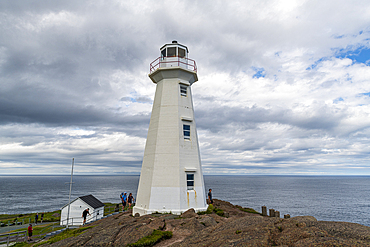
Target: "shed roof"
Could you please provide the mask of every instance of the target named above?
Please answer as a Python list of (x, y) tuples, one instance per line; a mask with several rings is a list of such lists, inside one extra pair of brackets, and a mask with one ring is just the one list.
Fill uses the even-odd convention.
[[(71, 200), (71, 204), (77, 200), (80, 199), (84, 202), (90, 206), (95, 209), (98, 208), (105, 206), (106, 205), (92, 195), (90, 194), (91, 195), (82, 196), (77, 198), (72, 201)], [(62, 209), (68, 206), (68, 203), (61, 208)]]
[(106, 205), (92, 195), (91, 194), (89, 195), (78, 197), (82, 200), (89, 205), (95, 209), (95, 208), (99, 208), (104, 206)]

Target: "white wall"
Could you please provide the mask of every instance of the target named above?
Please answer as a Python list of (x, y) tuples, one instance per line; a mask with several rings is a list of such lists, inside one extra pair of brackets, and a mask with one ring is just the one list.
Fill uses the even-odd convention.
[[(203, 211), (207, 208), (203, 178), (201, 166), (199, 148), (193, 109), (191, 90), (190, 85), (198, 79), (195, 72), (173, 67), (171, 68), (161, 68), (151, 74), (150, 77), (157, 85), (144, 155), (136, 203), (132, 214), (138, 213), (141, 215), (156, 212), (171, 212), (175, 214), (179, 214), (192, 207), (197, 211)], [(188, 192), (186, 182), (186, 173), (190, 169), (194, 174), (194, 190)], [(185, 123), (191, 126), (190, 136), (190, 140), (184, 140), (183, 131), (183, 124)], [(182, 97), (180, 91), (180, 84), (188, 86), (188, 92), (187, 97)]]
[[(72, 202), (70, 208), (69, 219), (69, 225), (82, 225), (83, 221), (82, 212), (87, 208), (89, 208), (89, 212), (91, 215), (90, 217), (88, 214), (86, 222), (90, 222), (97, 219), (101, 219), (104, 215), (104, 207), (102, 207), (95, 209), (90, 206), (80, 199), (78, 197), (78, 199)], [(61, 211), (61, 216), (60, 225), (66, 225), (67, 223), (68, 205), (64, 206)]]

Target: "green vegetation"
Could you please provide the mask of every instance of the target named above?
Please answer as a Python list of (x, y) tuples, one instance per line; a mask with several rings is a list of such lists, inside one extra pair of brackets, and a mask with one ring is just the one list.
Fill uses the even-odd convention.
[[(64, 226), (59, 226), (59, 224), (58, 223), (58, 227), (53, 227), (53, 225), (51, 222), (50, 224), (42, 225), (33, 225), (33, 236), (48, 233), (54, 231), (59, 230), (64, 228)], [(10, 233), (15, 232), (23, 231), (27, 231), (28, 227), (28, 226), (25, 225), (25, 228), (18, 229), (10, 231)]]
[(26, 242), (19, 242), (11, 246), (16, 247), (23, 247), (30, 246), (32, 245)]
[(222, 209), (216, 208), (215, 207), (214, 212), (218, 215), (224, 217), (224, 211)]
[(36, 246), (34, 247), (45, 245), (49, 245), (51, 244), (70, 237), (74, 237), (79, 235), (83, 233), (82, 232), (88, 229), (93, 227), (94, 226), (90, 226), (86, 227), (82, 227), (77, 229), (68, 229), (64, 231), (59, 234), (49, 238), (48, 240), (40, 242), (35, 244), (36, 243), (21, 242), (17, 243), (12, 247), (21, 247)]
[(173, 235), (171, 231), (167, 231), (153, 230), (152, 234), (147, 236), (140, 239), (136, 242), (131, 244), (128, 244), (127, 247), (148, 247), (153, 246), (163, 240), (172, 238), (172, 234)]
[[(117, 209), (119, 213), (120, 212), (122, 211), (122, 203), (105, 203), (107, 202), (103, 203), (105, 204), (104, 211), (104, 216), (114, 213)], [(118, 204), (118, 208), (117, 205), (117, 204)]]
[(52, 244), (67, 238), (74, 237), (75, 237), (81, 234), (86, 230), (91, 228), (95, 226), (89, 226), (87, 227), (82, 227), (75, 229), (67, 229), (61, 233), (51, 237), (47, 240), (42, 242), (36, 243), (38, 244), (32, 245), (35, 247), (47, 244)]
[(198, 212), (198, 215), (210, 214), (214, 212), (215, 213), (220, 216), (224, 217), (225, 215), (223, 210), (215, 207), (211, 204), (210, 204), (207, 209), (207, 210), (202, 212)]
[(258, 212), (251, 208), (239, 208), (240, 210), (246, 212), (256, 214), (262, 214)]
[(243, 231), (239, 230), (235, 230), (237, 231), (234, 233), (239, 234)]
[(210, 204), (207, 209), (206, 212), (206, 214), (211, 214), (214, 210), (214, 206), (211, 204)]
[(214, 211), (214, 206), (211, 204), (209, 204), (207, 210), (205, 211), (200, 212), (196, 213), (199, 215), (210, 214)]
[[(111, 214), (115, 212), (122, 212), (122, 203), (106, 203), (105, 201), (104, 205), (105, 203), (104, 212), (104, 216)], [(124, 209), (124, 210), (128, 210), (129, 208), (128, 203), (125, 208)], [(134, 202), (131, 207), (131, 208), (135, 206)], [(117, 206), (118, 204), (118, 208)]]
[[(29, 214), (1, 214), (0, 217), (0, 223), (7, 225), (9, 221), (10, 224), (18, 222), (24, 222), (24, 224), (34, 223), (36, 213), (31, 213)], [(44, 212), (44, 215), (43, 222), (51, 222), (60, 221), (60, 210), (56, 210), (58, 211), (48, 212)], [(38, 222), (41, 222), (41, 212), (39, 212)]]
[(170, 212), (160, 212), (156, 211), (151, 214), (151, 215), (155, 216), (156, 218), (156, 216), (167, 215), (172, 215), (172, 214), (171, 210)]

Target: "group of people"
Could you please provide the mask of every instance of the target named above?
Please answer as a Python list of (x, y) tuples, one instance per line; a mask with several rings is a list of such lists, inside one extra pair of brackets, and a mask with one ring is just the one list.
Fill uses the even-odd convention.
[(129, 193), (128, 197), (126, 192), (122, 192), (120, 196), (122, 203), (123, 206), (122, 207), (123, 212), (125, 208), (128, 203), (128, 208), (130, 209), (134, 202), (134, 199), (132, 193)]
[[(128, 208), (130, 209), (134, 202), (134, 197), (133, 199), (132, 193), (128, 193), (130, 194), (127, 196), (127, 192), (124, 192), (120, 194), (120, 196), (122, 203), (122, 208), (123, 212), (128, 203)], [(212, 193), (212, 189), (209, 189), (208, 196), (208, 200), (209, 204), (213, 204)]]

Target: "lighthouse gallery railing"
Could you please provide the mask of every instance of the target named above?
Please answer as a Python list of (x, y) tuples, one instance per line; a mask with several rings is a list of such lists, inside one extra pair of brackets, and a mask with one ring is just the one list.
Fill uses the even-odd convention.
[(169, 67), (173, 66), (184, 67), (191, 70), (195, 72), (197, 72), (197, 68), (195, 60), (190, 59), (176, 56), (177, 57), (165, 57), (168, 59), (163, 59), (163, 57), (159, 57), (153, 61), (150, 65), (150, 73), (154, 72), (157, 69), (161, 67)]

